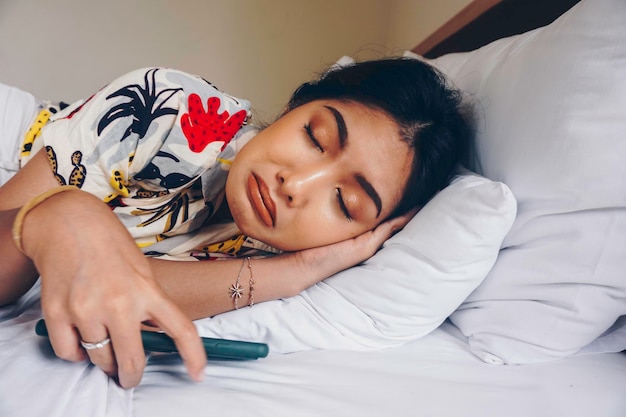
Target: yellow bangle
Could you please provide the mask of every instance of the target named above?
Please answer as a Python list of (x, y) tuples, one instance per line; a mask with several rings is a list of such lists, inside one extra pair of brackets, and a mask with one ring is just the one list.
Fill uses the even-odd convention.
[(14, 220), (12, 228), (12, 235), (14, 243), (17, 248), (21, 253), (25, 253), (22, 243), (22, 232), (25, 216), (35, 207), (47, 199), (59, 193), (72, 190), (77, 190), (78, 188), (73, 185), (65, 185), (50, 189), (34, 197), (25, 204), (18, 212)]

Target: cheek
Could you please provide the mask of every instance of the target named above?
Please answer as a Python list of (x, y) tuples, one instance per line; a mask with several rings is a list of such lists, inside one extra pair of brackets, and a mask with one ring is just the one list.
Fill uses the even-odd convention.
[(285, 231), (286, 232), (284, 242), (287, 245), (293, 250), (297, 250), (327, 245), (352, 238), (366, 231), (359, 228), (359, 225), (338, 219), (335, 216), (330, 218), (319, 213), (315, 213), (305, 218), (295, 219)]

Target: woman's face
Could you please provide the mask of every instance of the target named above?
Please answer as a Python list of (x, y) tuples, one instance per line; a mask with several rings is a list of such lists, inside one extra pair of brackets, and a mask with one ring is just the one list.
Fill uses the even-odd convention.
[(383, 113), (360, 104), (331, 100), (319, 100), (296, 108), (262, 131), (247, 144), (236, 157), (231, 167), (226, 186), (226, 196), (233, 219), (243, 233), (280, 249), (291, 251), (320, 246), (351, 238), (372, 229), (390, 215), (401, 199), (409, 175), (414, 152), (400, 138), (398, 125)]

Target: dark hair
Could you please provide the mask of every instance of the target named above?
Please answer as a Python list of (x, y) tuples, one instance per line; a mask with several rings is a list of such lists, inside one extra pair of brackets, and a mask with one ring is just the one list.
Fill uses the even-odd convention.
[(448, 184), (458, 163), (466, 156), (471, 129), (462, 109), (460, 92), (451, 87), (443, 74), (427, 63), (411, 58), (386, 58), (378, 60), (366, 61), (339, 67), (332, 67), (316, 80), (304, 83), (294, 92), (286, 107), (285, 113), (314, 100), (331, 99), (357, 102), (382, 111), (392, 118), (399, 126), (401, 136), (415, 152), (407, 187), (399, 204), (392, 215), (402, 214), (414, 207), (423, 205)]

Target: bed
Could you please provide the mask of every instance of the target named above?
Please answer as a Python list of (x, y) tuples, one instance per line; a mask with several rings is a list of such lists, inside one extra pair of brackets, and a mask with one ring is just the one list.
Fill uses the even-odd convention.
[(201, 384), (189, 381), (179, 357), (173, 354), (150, 354), (142, 383), (134, 390), (123, 390), (99, 370), (84, 363), (67, 363), (55, 358), (45, 339), (35, 335), (35, 323), (40, 317), (38, 286), (14, 305), (0, 309), (0, 415), (4, 417), (73, 416), (329, 416), (381, 416), (403, 414), (426, 416), (575, 416), (622, 417), (626, 414), (626, 173), (623, 158), (626, 153), (626, 29), (626, 4), (621, 0), (595, 0), (542, 2), (477, 0), (406, 55), (415, 59), (427, 59), (466, 92), (466, 99), (476, 110), (477, 136), (469, 168), (437, 196), (369, 262), (336, 275), (292, 298), (264, 303), (196, 322), (202, 336), (263, 341), (271, 347), (269, 357), (253, 361), (211, 361)]

